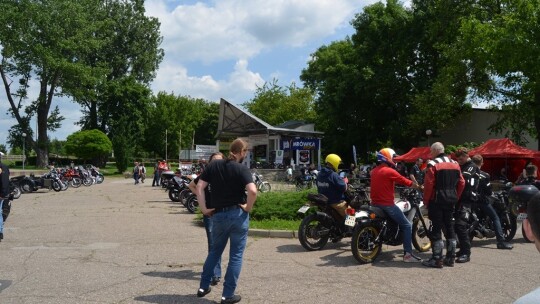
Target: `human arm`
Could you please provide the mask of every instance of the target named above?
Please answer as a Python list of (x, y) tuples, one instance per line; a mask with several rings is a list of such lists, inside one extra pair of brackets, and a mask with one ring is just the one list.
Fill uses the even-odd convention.
[(206, 200), (205, 193), (204, 189), (208, 186), (208, 182), (205, 181), (201, 179), (197, 184), (196, 186), (196, 190), (195, 194), (197, 195), (197, 199), (199, 204), (199, 208), (200, 208), (202, 213), (207, 216), (211, 216), (214, 210), (212, 207), (212, 209), (208, 209), (206, 205)]
[(245, 204), (241, 204), (240, 206), (244, 211), (249, 212), (251, 211), (256, 200), (257, 194), (257, 189), (254, 183), (252, 182), (246, 185), (247, 199)]
[(432, 165), (426, 169), (426, 172), (424, 180), (424, 195), (423, 200), (426, 207), (428, 206), (433, 195), (433, 191), (435, 183), (435, 174), (434, 176), (435, 169)]

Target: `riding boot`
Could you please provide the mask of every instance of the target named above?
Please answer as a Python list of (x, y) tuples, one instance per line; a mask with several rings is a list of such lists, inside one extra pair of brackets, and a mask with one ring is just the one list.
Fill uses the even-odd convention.
[(445, 242), (447, 242), (447, 249), (446, 256), (444, 260), (444, 265), (451, 267), (454, 267), (454, 265), (456, 254), (456, 249), (457, 243), (456, 239), (449, 239)]
[(422, 262), (423, 265), (428, 267), (439, 268), (443, 268), (443, 250), (444, 244), (443, 240), (437, 240), (432, 243), (433, 247), (432, 246), (433, 252), (432, 256), (429, 260)]

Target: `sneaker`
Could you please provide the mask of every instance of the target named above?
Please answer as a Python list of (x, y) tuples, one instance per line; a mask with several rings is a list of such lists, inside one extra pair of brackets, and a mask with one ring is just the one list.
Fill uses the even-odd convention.
[(407, 263), (422, 262), (422, 259), (416, 256), (411, 253), (405, 253), (405, 255), (403, 257), (403, 262)]
[(443, 263), (442, 259), (438, 259), (430, 258), (429, 260), (421, 262), (423, 263), (421, 264), (427, 267), (439, 268), (443, 268)]
[(212, 276), (211, 284), (212, 286), (216, 286), (220, 281), (220, 277), (214, 276), (213, 278)]
[(209, 293), (210, 293), (211, 289), (211, 287), (210, 287), (207, 289), (199, 288), (197, 292), (197, 297), (203, 297)]
[(443, 264), (446, 266), (450, 267), (454, 267), (455, 258), (451, 257), (446, 257), (445, 259), (444, 257)]
[(237, 303), (241, 301), (241, 296), (239, 295), (235, 295), (233, 296), (228, 298), (222, 297), (221, 300), (221, 304), (228, 304)]
[(460, 263), (466, 263), (470, 261), (470, 256), (465, 254), (464, 254), (460, 256), (455, 260), (455, 262)]

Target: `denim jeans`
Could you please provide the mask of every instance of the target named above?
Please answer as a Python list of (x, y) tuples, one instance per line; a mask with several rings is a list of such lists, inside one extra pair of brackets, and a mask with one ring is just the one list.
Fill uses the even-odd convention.
[(478, 203), (479, 207), (482, 211), (485, 214), (491, 219), (494, 225), (496, 236), (497, 242), (501, 242), (505, 241), (502, 230), (500, 219), (497, 214), (494, 208), (491, 204), (485, 203)]
[[(212, 236), (213, 222), (212, 217), (204, 216), (203, 215), (203, 220), (207, 236), (208, 244), (208, 252), (210, 252), (213, 246), (213, 234)], [(221, 277), (221, 256), (220, 256), (217, 263), (215, 269), (214, 267), (214, 272), (213, 276), (216, 277)]]
[(3, 216), (1, 215), (3, 208), (2, 210), (4, 200), (0, 200), (0, 233), (3, 233), (3, 224), (4, 224), (3, 220)]
[(387, 215), (395, 221), (398, 225), (403, 234), (403, 247), (405, 252), (412, 253), (412, 225), (398, 206), (395, 205), (391, 206), (377, 206), (384, 210)]
[(224, 280), (222, 296), (227, 298), (234, 296), (238, 279), (241, 271), (243, 254), (246, 245), (249, 225), (249, 214), (240, 208), (236, 208), (227, 211), (216, 213), (212, 216), (213, 227), (212, 228), (212, 238), (214, 243), (205, 261), (201, 277), (200, 288), (208, 289), (210, 285), (214, 270), (230, 238), (230, 244), (229, 261)]

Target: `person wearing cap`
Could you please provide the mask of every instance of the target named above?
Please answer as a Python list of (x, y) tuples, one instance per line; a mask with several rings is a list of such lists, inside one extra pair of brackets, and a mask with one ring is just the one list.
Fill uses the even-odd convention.
[[(4, 201), (8, 200), (9, 192), (9, 176), (10, 174), (8, 166), (0, 161), (0, 210), (2, 210)], [(0, 216), (0, 243), (3, 239), (3, 228), (4, 224), (3, 220), (3, 216)], [(4, 153), (0, 152), (0, 157), (4, 157)]]

